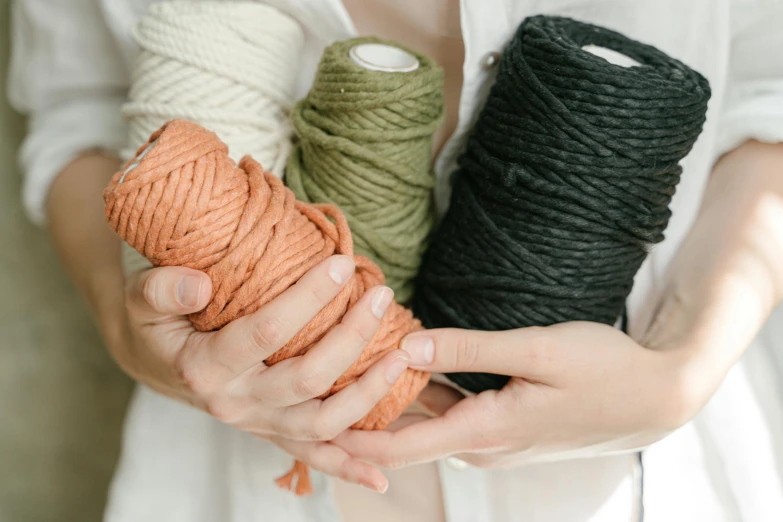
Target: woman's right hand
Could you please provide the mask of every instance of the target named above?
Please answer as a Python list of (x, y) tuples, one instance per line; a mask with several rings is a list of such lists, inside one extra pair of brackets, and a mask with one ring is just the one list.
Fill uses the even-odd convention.
[(359, 356), (378, 328), (380, 320), (394, 295), (389, 288), (381, 286), (371, 289), (306, 355), (290, 358), (268, 368), (263, 361), (285, 344), (337, 295), (353, 274), (355, 265), (349, 256), (332, 256), (305, 274), (296, 284), (254, 313), (236, 320), (217, 331), (205, 333), (196, 331), (186, 316), (205, 307), (211, 295), (211, 281), (205, 273), (181, 267), (154, 268), (136, 273), (128, 282), (126, 292), (127, 326), (123, 341), (110, 349), (120, 366), (138, 381), (167, 396), (181, 400), (203, 410), (223, 422), (271, 441), (309, 466), (330, 475), (380, 491), (385, 491), (388, 482), (377, 468), (353, 458), (329, 441), (366, 415), (389, 390), (408, 365), (409, 359), (405, 352), (398, 350), (388, 354), (366, 372), (358, 381), (324, 400), (318, 400)]

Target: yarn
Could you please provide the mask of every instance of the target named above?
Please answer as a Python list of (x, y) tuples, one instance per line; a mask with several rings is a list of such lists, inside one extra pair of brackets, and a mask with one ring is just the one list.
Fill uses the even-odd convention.
[[(536, 16), (524, 20), (502, 56), (496, 82), (457, 165), (450, 206), (425, 256), (414, 297), (414, 311), (427, 328), (450, 326), (482, 330), (501, 330), (579, 320), (614, 324), (620, 316), (637, 272), (651, 245), (661, 241), (671, 213), (668, 207), (682, 170), (678, 162), (687, 155), (702, 130), (710, 92), (706, 78), (655, 48), (607, 29), (561, 17)], [(450, 374), (456, 384), (474, 392), (501, 388), (509, 378), (492, 374)], [(641, 66), (623, 68), (582, 50), (588, 43), (614, 50), (639, 62)]]
[[(122, 110), (129, 122), (128, 146), (120, 155), (126, 162), (156, 129), (171, 119), (188, 119), (216, 132), (228, 146), (230, 156), (237, 161), (248, 153), (276, 175), (281, 177), (291, 148), (292, 129), (288, 115), (294, 103), (294, 90), (304, 35), (298, 23), (276, 9), (256, 2), (178, 1), (151, 4), (132, 32), (140, 50), (133, 68), (128, 100)], [(127, 274), (149, 267), (149, 262), (123, 243), (123, 263)]]
[[(344, 214), (353, 233), (356, 251), (373, 259), (383, 270), (398, 300), (405, 303), (412, 293), (413, 283), (433, 224), (432, 189), (435, 183), (432, 168), (432, 138), (443, 119), (443, 71), (429, 57), (406, 49), (398, 44), (373, 38), (359, 38), (332, 44), (324, 52), (312, 87), (307, 97), (295, 106), (292, 117), (299, 141), (289, 159), (286, 174), (286, 183), (301, 201), (336, 204)], [(367, 43), (379, 43), (404, 49), (419, 60), (419, 68), (409, 72), (385, 72), (363, 68), (348, 57), (353, 46)]]
[(129, 149), (125, 155), (125, 160), (166, 121), (179, 118), (196, 122), (218, 134), (228, 145), (230, 156), (237, 160), (248, 154), (278, 176), (282, 175), (291, 146), (292, 131), (288, 116), (294, 101), (294, 89), (304, 37), (301, 27), (290, 17), (273, 8), (256, 2), (190, 1), (153, 3), (132, 32), (140, 50), (133, 69), (128, 101), (122, 109), (129, 121)]
[[(227, 146), (213, 133), (191, 122), (174, 119), (155, 132), (137, 152), (136, 157), (114, 176), (104, 193), (106, 217), (111, 227), (120, 237), (157, 266), (184, 266), (205, 272), (213, 282), (212, 296), (205, 309), (189, 316), (196, 329), (202, 331), (216, 330), (237, 318), (254, 312), (295, 283), (305, 272), (333, 254), (353, 255), (356, 266), (355, 274), (338, 295), (284, 347), (264, 361), (268, 366), (305, 353), (342, 318), (348, 309), (370, 288), (385, 282), (383, 272), (368, 258), (354, 254), (351, 233), (345, 218), (335, 206), (299, 202), (277, 177), (263, 170), (259, 163), (247, 156), (237, 165), (229, 158)], [(333, 394), (354, 382), (374, 363), (398, 346), (403, 336), (422, 328), (410, 311), (393, 302), (387, 310), (373, 339), (355, 363), (337, 380), (326, 396)], [(399, 416), (427, 383), (430, 374), (409, 369), (400, 377), (391, 390), (354, 428), (367, 430), (382, 429)], [(295, 477), (299, 477), (295, 490), (302, 495), (310, 488), (304, 464), (299, 463), (278, 483), (290, 488)]]

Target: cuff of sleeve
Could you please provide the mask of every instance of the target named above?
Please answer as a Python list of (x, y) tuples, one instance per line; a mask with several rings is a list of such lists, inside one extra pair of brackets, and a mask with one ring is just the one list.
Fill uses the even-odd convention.
[(91, 148), (98, 148), (117, 153), (127, 140), (127, 127), (121, 112), (123, 96), (90, 100), (80, 100), (49, 110), (31, 115), (27, 136), (20, 150), (19, 160), (25, 175), (23, 187), (23, 202), (29, 218), (36, 224), (42, 226), (46, 224), (46, 201), (51, 184), (60, 172), (82, 152)]
[(736, 148), (747, 140), (753, 139), (767, 143), (774, 143), (783, 142), (783, 92), (771, 93), (745, 100), (726, 111), (722, 117), (716, 144), (716, 159)]

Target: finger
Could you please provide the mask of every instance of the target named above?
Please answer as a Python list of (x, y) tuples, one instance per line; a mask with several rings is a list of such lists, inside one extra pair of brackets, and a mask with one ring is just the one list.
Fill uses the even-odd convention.
[(482, 397), (489, 397), (497, 392), (489, 391), (477, 396), (466, 399), (457, 404), (443, 416), (413, 423), (394, 432), (384, 431), (373, 431), (347, 430), (334, 438), (331, 442), (342, 448), (355, 458), (371, 462), (383, 467), (396, 468), (428, 462), (465, 452), (482, 451), (493, 448), (500, 443), (494, 439), (494, 421), (490, 413), (494, 408)]
[(272, 422), (285, 437), (293, 439), (316, 440), (330, 440), (363, 418), (392, 388), (398, 379), (407, 368), (409, 359), (405, 352), (396, 350), (388, 354), (355, 382), (325, 400), (313, 400), (283, 409), (276, 410)]
[(199, 354), (192, 354), (196, 364), (200, 361), (208, 365), (222, 367), (233, 377), (260, 363), (291, 340), (295, 334), (311, 321), (316, 314), (334, 298), (345, 285), (354, 272), (354, 262), (350, 257), (339, 255), (330, 257), (303, 275), (298, 282), (256, 312), (235, 320), (216, 333)]
[(436, 383), (430, 382), (422, 391), (416, 400), (430, 413), (437, 415), (442, 415), (465, 397), (462, 393), (452, 387)]
[(365, 294), (347, 313), (340, 324), (334, 327), (312, 348), (303, 356), (289, 359), (247, 378), (251, 396), (258, 399), (266, 406), (280, 407), (298, 404), (322, 395), (328, 391), (342, 374), (352, 366), (370, 342), (380, 326), (381, 320), (393, 297), (393, 292), (386, 286), (377, 286)]
[(404, 414), (387, 426), (385, 430), (392, 432), (398, 431), (412, 424), (425, 421), (431, 419), (432, 416), (421, 414)]
[(515, 376), (538, 381), (546, 381), (557, 369), (558, 365), (556, 360), (559, 337), (554, 329), (542, 327), (532, 327), (506, 331), (481, 331), (454, 329), (442, 329), (428, 330), (411, 334), (403, 340), (401, 348), (410, 354), (412, 367), (439, 373), (462, 372), (482, 372)]
[(314, 469), (333, 477), (339, 478), (347, 482), (361, 485), (379, 493), (384, 493), (388, 488), (388, 481), (381, 471), (369, 464), (353, 458), (342, 449), (327, 442), (300, 442), (276, 437), (272, 440), (277, 446)]
[(184, 267), (161, 267), (137, 272), (131, 276), (126, 285), (126, 291), (128, 307), (134, 311), (136, 316), (148, 321), (154, 321), (162, 315), (183, 315), (199, 311), (205, 307), (211, 296), (212, 286), (210, 278), (202, 272)]

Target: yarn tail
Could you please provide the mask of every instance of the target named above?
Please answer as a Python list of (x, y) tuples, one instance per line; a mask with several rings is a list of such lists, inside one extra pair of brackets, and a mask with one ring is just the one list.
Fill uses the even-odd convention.
[[(308, 468), (306, 464), (297, 459), (289, 472), (275, 480), (276, 483), (280, 488), (295, 492), (296, 496), (302, 496), (307, 495), (313, 492), (312, 485)], [(296, 479), (296, 483), (294, 487), (294, 479)]]

